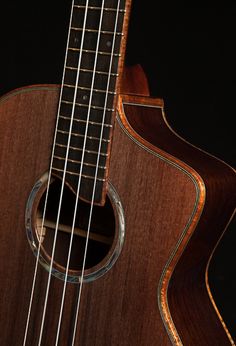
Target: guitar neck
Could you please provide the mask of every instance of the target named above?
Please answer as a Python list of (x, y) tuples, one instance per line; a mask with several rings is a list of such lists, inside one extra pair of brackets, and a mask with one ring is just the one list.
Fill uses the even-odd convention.
[[(53, 154), (53, 170), (58, 175), (63, 175), (66, 166), (67, 179), (72, 186), (76, 187), (80, 179), (80, 197), (89, 202), (93, 199), (95, 204), (103, 204), (105, 200), (108, 174), (109, 157), (117, 95), (119, 91), (119, 79), (124, 59), (124, 51), (127, 28), (128, 14), (131, 1), (119, 0), (106, 0), (96, 1), (74, 0), (72, 8), (61, 94), (56, 131), (55, 146)], [(97, 192), (93, 192), (95, 182)]]

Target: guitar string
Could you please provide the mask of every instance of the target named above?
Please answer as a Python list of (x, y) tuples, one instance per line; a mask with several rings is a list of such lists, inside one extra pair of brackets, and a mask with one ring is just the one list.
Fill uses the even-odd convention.
[[(87, 138), (90, 116), (91, 112), (92, 100), (94, 89), (94, 85), (97, 66), (97, 62), (99, 49), (101, 32), (103, 19), (104, 8), (105, 0), (102, 0), (101, 11), (99, 22), (98, 35), (96, 45), (95, 57), (92, 77), (90, 93), (88, 107), (88, 111), (87, 115), (85, 132), (82, 152), (78, 183), (77, 186), (76, 198), (71, 229), (71, 233), (67, 260), (65, 276), (61, 301), (59, 317), (58, 322), (56, 339), (55, 346), (58, 345), (61, 326), (63, 311), (66, 292), (70, 261), (73, 241), (75, 224), (76, 218), (78, 211), (78, 203), (81, 184), (82, 171), (84, 167), (84, 160)], [(77, 89), (76, 93), (79, 91)], [(81, 286), (81, 281), (80, 284)]]
[[(35, 265), (34, 270), (31, 290), (30, 297), (29, 305), (27, 315), (25, 330), (24, 335), (23, 346), (25, 346), (27, 341), (28, 334), (33, 302), (35, 292), (35, 288), (38, 270), (41, 251), (41, 246), (43, 239), (43, 232), (47, 207), (49, 191), (51, 182), (52, 174), (53, 158), (55, 150), (56, 142), (57, 131), (58, 127), (60, 111), (60, 106), (58, 108), (56, 120), (54, 137), (50, 162), (48, 177), (44, 205), (43, 209), (42, 220), (38, 236), (38, 246)], [(64, 65), (62, 79), (62, 85), (63, 87), (65, 76), (66, 66), (69, 44), (70, 34), (70, 30), (67, 37), (66, 52)], [(70, 15), (69, 23), (69, 27), (71, 27), (72, 23), (73, 12), (74, 0), (72, 2), (72, 9)], [(61, 86), (60, 90), (59, 101), (59, 106), (61, 104), (63, 88)]]
[(103, 131), (105, 122), (106, 108), (110, 83), (110, 79), (111, 75), (113, 59), (115, 47), (115, 39), (117, 30), (118, 22), (118, 18), (120, 6), (120, 0), (118, 0), (117, 8), (116, 13), (116, 18), (114, 28), (114, 32), (112, 45), (111, 56), (108, 75), (108, 79), (103, 113), (102, 124), (100, 135), (99, 145), (95, 176), (93, 188), (91, 205), (90, 209), (89, 220), (87, 230), (86, 242), (85, 247), (83, 262), (80, 281), (79, 292), (78, 298), (77, 301), (76, 311), (73, 330), (73, 335), (72, 342), (71, 346), (74, 346), (77, 329), (78, 319), (80, 307), (81, 297), (82, 292), (83, 282), (85, 271), (85, 265), (86, 263), (88, 246), (90, 231), (92, 217), (94, 202), (95, 193), (97, 180), (98, 168), (101, 150)]
[[(24, 344), (25, 346), (27, 336), (29, 321), (31, 311), (33, 296), (34, 289), (36, 278), (37, 268), (39, 260), (39, 257), (42, 240), (42, 232), (44, 223), (45, 215), (47, 200), (48, 192), (51, 178), (52, 162), (51, 160), (49, 175), (47, 190), (45, 201), (44, 211), (43, 213), (42, 224), (40, 234), (39, 244), (40, 244), (36, 262), (37, 262), (35, 270), (34, 280), (33, 284), (30, 304), (27, 321), (26, 331), (25, 332)], [(64, 82), (65, 69), (64, 67), (63, 80)], [(54, 140), (53, 151), (54, 153), (55, 141), (55, 137)], [(68, 47), (69, 37), (68, 35), (67, 47)], [(61, 100), (62, 90), (61, 88), (60, 100)], [(58, 123), (58, 116), (57, 118), (57, 125)], [(52, 264), (53, 259), (53, 257), (51, 262)], [(41, 342), (42, 341), (39, 341), (39, 345)], [(71, 14), (71, 19), (72, 17), (72, 12)], [(71, 20), (70, 22), (70, 27), (71, 25)], [(58, 114), (59, 116), (59, 112), (58, 110)], [(55, 255), (51, 256), (54, 257), (54, 256)], [(66, 52), (68, 51), (67, 49)], [(62, 84), (63, 86), (63, 81)], [(55, 236), (56, 238), (56, 233)], [(50, 270), (51, 272), (51, 267)], [(45, 306), (47, 305), (46, 303)]]
[[(68, 160), (70, 144), (73, 122), (77, 95), (76, 91), (78, 86), (79, 76), (80, 67), (82, 58), (82, 50), (84, 42), (85, 31), (88, 11), (89, 0), (86, 0), (85, 14), (84, 15), (82, 35), (80, 47), (80, 51), (77, 69), (74, 98), (73, 99), (73, 104), (71, 114), (70, 126), (69, 131), (67, 145), (63, 174), (62, 182), (59, 200), (55, 230), (51, 255), (50, 265), (49, 269), (47, 285), (44, 301), (43, 313), (42, 316), (38, 346), (40, 346), (42, 342), (42, 339), (45, 321), (46, 312), (48, 300), (50, 285), (51, 281), (53, 264), (56, 246), (57, 237), (60, 217), (61, 212), (61, 208), (64, 190), (66, 172)], [(73, 14), (74, 2), (73, 0), (72, 11), (72, 16)], [(70, 29), (69, 31), (69, 38), (70, 36)]]

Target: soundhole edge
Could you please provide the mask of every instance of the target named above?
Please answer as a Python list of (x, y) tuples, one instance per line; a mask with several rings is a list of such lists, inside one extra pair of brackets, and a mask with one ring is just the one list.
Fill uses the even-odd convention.
[[(88, 247), (88, 254), (83, 281), (88, 282), (95, 280), (102, 276), (111, 269), (118, 258), (123, 247), (125, 232), (125, 224), (123, 208), (119, 197), (111, 183), (108, 183), (107, 199), (105, 207), (94, 207), (95, 222), (91, 224), (91, 230), (89, 244), (94, 246)], [(39, 263), (48, 271), (50, 270), (51, 252), (53, 240), (54, 228), (56, 222), (55, 217), (55, 212), (49, 208), (50, 212), (46, 213), (44, 234), (40, 252), (39, 251), (39, 229), (41, 229), (40, 223), (42, 218), (44, 201), (47, 185), (48, 175), (46, 172), (35, 184), (29, 196), (26, 207), (25, 222), (27, 237), (31, 248), (36, 258), (39, 257)], [(77, 263), (75, 259), (81, 257), (82, 249), (84, 245), (86, 237), (86, 231), (83, 226), (83, 220), (80, 219), (75, 226), (73, 240), (72, 255), (72, 259), (67, 276), (67, 281), (75, 283), (81, 282), (81, 271), (82, 263), (80, 259)], [(55, 252), (52, 270), (52, 275), (64, 281), (66, 272), (65, 273), (66, 262), (64, 259), (66, 250), (63, 255), (60, 249), (63, 249), (64, 244), (69, 244), (70, 234), (70, 225), (68, 225), (68, 214), (59, 222), (58, 231), (58, 246)], [(104, 225), (100, 225), (101, 218), (96, 226), (96, 219), (101, 211), (103, 222), (107, 212), (109, 221), (108, 224), (109, 229), (105, 229)], [(67, 203), (69, 197), (75, 200), (75, 196), (69, 187), (65, 188), (66, 194), (65, 207), (69, 210), (70, 203)], [(54, 179), (50, 185), (50, 189), (54, 183), (54, 190), (57, 190), (60, 185), (60, 180)], [(85, 211), (86, 207), (86, 202), (79, 201), (79, 208)], [(55, 211), (58, 209), (53, 197), (49, 204), (51, 207), (55, 202)], [(111, 213), (113, 213), (113, 222)], [(87, 205), (88, 209), (91, 206)]]

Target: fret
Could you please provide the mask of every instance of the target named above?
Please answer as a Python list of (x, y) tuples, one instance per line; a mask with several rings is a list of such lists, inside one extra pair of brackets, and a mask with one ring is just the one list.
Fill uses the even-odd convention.
[[(86, 139), (93, 140), (95, 140), (104, 142), (109, 143), (110, 141), (110, 140), (102, 138), (98, 138), (93, 136), (88, 136), (87, 134)], [(73, 136), (78, 137), (85, 138), (85, 136), (81, 134), (77, 133), (70, 132), (72, 133), (70, 133), (72, 137)], [(61, 130), (57, 130), (57, 132), (62, 134), (65, 135), (69, 135), (69, 132), (67, 131)]]
[[(101, 93), (105, 94), (103, 93), (107, 94), (116, 95), (116, 92), (99, 89), (97, 89), (93, 88), (92, 91), (96, 92), (97, 93)], [(91, 88), (79, 86), (77, 86), (77, 89), (81, 90), (90, 91), (91, 91), (91, 89)], [(64, 86), (70, 88), (75, 89), (75, 85), (65, 84), (64, 82)]]
[(73, 105), (74, 101), (74, 97), (75, 99), (75, 103), (79, 105), (84, 105), (88, 107), (90, 103), (92, 107), (100, 107), (101, 110), (105, 110), (103, 109), (106, 108), (105, 111), (108, 110), (112, 110), (113, 105), (114, 101), (114, 95), (103, 92), (98, 92), (93, 89), (94, 90), (86, 89), (88, 90), (82, 89), (74, 89), (76, 88), (71, 89), (64, 85), (62, 93), (62, 97), (63, 101), (71, 102)]
[(59, 144), (55, 146), (54, 153), (54, 157), (67, 158), (70, 162), (74, 161), (78, 163), (82, 161), (82, 160), (87, 163), (91, 165), (92, 165), (92, 167), (96, 166), (97, 164), (101, 167), (107, 167), (107, 155), (101, 155), (104, 153), (101, 153), (98, 158), (98, 152), (93, 151), (93, 152), (87, 150), (87, 149), (83, 150), (80, 148), (74, 148), (70, 146), (69, 145), (69, 149), (66, 144), (64, 145)]
[(82, 174), (91, 176), (95, 176), (97, 170), (97, 177), (102, 179), (103, 178), (104, 178), (106, 174), (106, 170), (104, 168), (100, 168), (95, 164), (86, 165), (82, 165), (78, 163), (77, 159), (75, 163), (70, 160), (61, 159), (61, 157), (57, 155), (57, 158), (55, 155), (53, 159), (52, 167), (63, 170), (65, 169), (65, 163), (66, 165), (66, 170), (70, 171), (71, 172), (79, 173), (81, 171)]
[[(118, 67), (118, 62), (119, 58), (118, 56), (114, 56), (102, 54), (98, 54), (98, 57), (96, 63), (96, 70), (108, 73), (109, 75), (110, 66), (111, 64), (111, 73), (115, 72), (116, 74)], [(81, 57), (80, 69), (94, 70), (95, 60), (95, 53), (81, 52), (83, 53)], [(78, 66), (79, 56), (78, 51), (72, 50), (74, 49), (69, 49), (68, 51), (66, 65), (69, 66), (77, 68)]]
[(113, 57), (119, 57), (122, 55), (120, 54), (115, 53), (111, 54), (107, 52), (99, 51), (84, 49), (75, 48), (69, 47), (68, 50), (76, 52), (79, 52), (91, 54), (96, 54), (108, 56)]
[[(116, 8), (118, 4), (118, 0), (106, 0), (106, 7), (111, 8)], [(101, 9), (102, 4), (102, 0), (90, 0), (89, 2), (89, 6), (96, 7), (98, 7), (98, 5)], [(74, 3), (74, 5), (86, 6), (87, 5), (87, 1), (85, 0), (75, 0)], [(125, 0), (121, 0), (120, 2), (120, 6), (119, 7), (123, 9), (124, 7), (125, 9)]]
[[(118, 9), (118, 10), (114, 8), (106, 7), (104, 7), (103, 10), (106, 11), (113, 12), (117, 12), (117, 11), (121, 13), (125, 13), (127, 11), (124, 9)], [(101, 11), (101, 7), (93, 6), (87, 6), (88, 9), (91, 10), (96, 10)], [(80, 5), (74, 5), (75, 8), (80, 8), (85, 9), (86, 7), (86, 6)]]
[(95, 164), (86, 165), (82, 165), (77, 162), (80, 160), (76, 160), (76, 162), (72, 162), (69, 158), (69, 160), (61, 159), (59, 155), (59, 157), (54, 156), (53, 160), (52, 167), (55, 168), (63, 170), (65, 169), (65, 163), (66, 165), (66, 171), (69, 170), (67, 171), (78, 173), (81, 171), (82, 174), (85, 175), (91, 176), (95, 176), (97, 170), (97, 176), (98, 178), (103, 179), (104, 178), (106, 174), (106, 170), (104, 168), (100, 168)]
[[(103, 71), (97, 71), (96, 69), (95, 73), (98, 74), (104, 75), (107, 76), (109, 75), (114, 77), (118, 77), (120, 75), (117, 73), (110, 73)], [(91, 73), (93, 73), (93, 70), (86, 69), (82, 69), (81, 67), (80, 72)], [(78, 69), (76, 67), (66, 66), (66, 69), (73, 70), (73, 71), (77, 71)]]
[[(69, 174), (76, 176), (80, 177), (78, 176), (80, 176), (86, 179), (93, 179), (93, 181), (95, 177), (94, 176), (90, 176), (82, 174), (81, 175), (78, 173), (67, 170), (66, 169), (66, 173)], [(64, 170), (62, 169), (57, 168), (53, 167), (52, 168), (53, 170), (64, 173)], [(103, 178), (98, 178), (98, 176), (96, 180), (104, 182), (107, 180)]]
[[(73, 105), (71, 101), (68, 105), (68, 103), (65, 103), (61, 102), (60, 106), (60, 110), (59, 114), (63, 114), (63, 116), (66, 116), (71, 117), (73, 110), (74, 118), (75, 119), (87, 120), (88, 118), (88, 107), (82, 107), (76, 106), (73, 109)], [(113, 112), (109, 111), (110, 112), (106, 111), (105, 114), (105, 118), (104, 115), (104, 111), (103, 109), (101, 110), (90, 108), (89, 120), (95, 122), (101, 123), (112, 124), (112, 116)]]
[[(98, 40), (98, 36), (96, 32), (89, 31), (85, 33), (83, 43), (81, 47), (82, 32), (73, 30), (70, 34), (69, 44), (70, 50), (77, 52), (77, 56), (79, 57), (78, 53), (84, 53), (82, 54), (88, 53), (92, 54), (97, 52), (97, 59), (102, 59), (102, 56), (107, 55), (110, 59), (115, 57), (119, 57), (120, 46), (122, 37), (118, 36), (113, 36), (112, 34), (104, 33), (100, 35), (99, 40), (99, 45), (97, 41)], [(96, 55), (91, 55), (94, 56)]]
[[(88, 10), (86, 11), (85, 8), (78, 7), (76, 8), (75, 6), (75, 8), (72, 19), (71, 27), (76, 27), (83, 28), (85, 13), (86, 13), (86, 29), (93, 29), (97, 30), (99, 27), (102, 29), (101, 30), (114, 32), (115, 26), (116, 23), (116, 31), (118, 32), (122, 32), (122, 27), (124, 15), (124, 12), (114, 11), (102, 11), (102, 8), (100, 8), (100, 11)], [(100, 22), (102, 16), (102, 21), (100, 26)]]
[(115, 36), (115, 35), (120, 36), (124, 36), (123, 32), (119, 32), (115, 31), (117, 32), (112, 31), (102, 30), (99, 31), (98, 29), (87, 29), (89, 28), (84, 29), (79, 27), (73, 27), (72, 25), (71, 30), (82, 32), (84, 31), (86, 33), (94, 33), (98, 34), (98, 33), (106, 35), (110, 35)]
[[(82, 48), (82, 52), (89, 51), (87, 52), (98, 51), (103, 52), (108, 54), (108, 52), (111, 57), (111, 52), (115, 53), (115, 54), (119, 53), (122, 36), (120, 35), (116, 35), (112, 32), (106, 32), (100, 33), (99, 38), (99, 46), (98, 43), (98, 30), (85, 30), (83, 37), (84, 37), (83, 42)], [(78, 28), (72, 28), (70, 33), (69, 46), (71, 48), (81, 49), (82, 33), (82, 29)], [(98, 59), (100, 56), (98, 53)]]
[[(99, 122), (89, 121), (83, 119), (79, 119), (73, 118), (73, 121), (86, 124), (87, 122), (90, 125), (100, 126), (101, 128), (101, 126), (110, 128), (114, 127), (110, 124), (102, 123)], [(72, 118), (68, 117), (62, 115), (59, 115), (59, 118), (61, 118), (65, 120), (71, 121), (71, 119)]]
[[(107, 152), (109, 144), (109, 142), (103, 141), (102, 141), (87, 139), (85, 145), (86, 150), (97, 152), (99, 151), (99, 147), (103, 153)], [(70, 138), (70, 142), (69, 144), (74, 148), (81, 148), (83, 151), (84, 143), (84, 138), (79, 136), (71, 136)], [(68, 145), (68, 138), (68, 134), (61, 133), (57, 131), (56, 136), (56, 143), (64, 145)]]
[[(78, 87), (87, 87), (87, 88), (91, 89), (92, 81), (93, 79), (93, 88), (96, 89), (105, 90), (109, 89), (109, 92), (114, 91), (115, 91), (116, 81), (116, 76), (112, 75), (108, 76), (109, 75), (104, 73), (104, 74), (99, 71), (94, 73), (89, 71), (80, 70), (78, 73)], [(64, 84), (72, 85), (76, 85), (77, 69), (67, 69), (65, 75), (64, 80)]]
[[(98, 152), (96, 151), (85, 149), (84, 151), (89, 154), (96, 155), (98, 155)], [(74, 147), (70, 145), (69, 148), (70, 149), (76, 151), (78, 151), (82, 152), (83, 150), (82, 148)], [(60, 147), (63, 148), (67, 148), (67, 146), (59, 143), (55, 143), (55, 145)], [(108, 157), (108, 154), (104, 152), (100, 152), (99, 155), (101, 156)]]
[(96, 140), (100, 140), (101, 135), (104, 143), (106, 140), (109, 144), (110, 139), (111, 129), (110, 127), (102, 127), (102, 125), (98, 126), (99, 125), (93, 125), (85, 121), (83, 122), (78, 122), (73, 120), (72, 125), (70, 120), (59, 117), (59, 121), (58, 124), (57, 129), (60, 134), (62, 130), (66, 134), (69, 134), (70, 130), (72, 134), (77, 135), (82, 138), (84, 138), (86, 132), (86, 136), (91, 140), (94, 139), (96, 142)]
[(68, 170), (77, 172), (79, 170), (82, 159), (85, 164), (83, 169), (83, 173), (89, 173), (94, 172), (95, 167), (98, 165), (98, 171), (99, 177), (103, 178), (105, 171), (107, 167), (107, 157), (100, 155), (98, 156), (97, 152), (92, 154), (85, 151), (71, 150), (67, 153), (67, 146), (62, 147), (57, 145), (53, 159), (53, 164), (55, 167), (64, 169), (65, 160), (66, 156), (68, 161), (68, 167), (67, 165)]
[[(97, 167), (101, 169), (106, 170), (107, 168), (108, 167), (104, 166), (88, 163), (84, 161), (83, 164), (84, 165), (90, 167), (96, 168)], [(67, 161), (77, 164), (81, 164), (81, 161), (75, 160), (74, 160), (67, 158)], [(54, 158), (60, 160), (65, 161), (65, 157), (61, 157), (54, 155)]]
[[(108, 111), (113, 112), (114, 112), (114, 109), (112, 108), (105, 108), (97, 106), (91, 105), (90, 106), (91, 108), (96, 110), (100, 110), (105, 111), (103, 110), (110, 112)], [(79, 103), (75, 103), (75, 106), (84, 107), (88, 108), (90, 107), (86, 104)], [(69, 105), (73, 105), (73, 102), (68, 101), (64, 100), (61, 100), (61, 103), (64, 103)]]

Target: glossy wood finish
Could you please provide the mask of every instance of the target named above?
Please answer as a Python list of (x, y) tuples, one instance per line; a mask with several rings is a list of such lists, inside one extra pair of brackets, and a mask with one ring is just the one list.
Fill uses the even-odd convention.
[[(160, 303), (164, 310), (163, 315), (168, 309), (166, 319), (167, 324), (171, 329), (170, 314), (177, 331), (173, 331), (173, 341), (185, 344), (198, 345), (211, 345), (216, 338), (219, 345), (230, 345), (234, 343), (220, 315), (219, 311), (215, 311), (213, 305), (215, 306), (208, 281), (208, 268), (211, 255), (217, 242), (227, 226), (231, 216), (234, 212), (236, 203), (236, 193), (235, 189), (236, 177), (232, 168), (217, 159), (190, 145), (177, 136), (173, 136), (173, 132), (169, 127), (163, 114), (155, 99), (151, 108), (151, 100), (134, 98), (130, 101), (129, 96), (125, 102), (124, 110), (128, 117), (130, 125), (135, 129), (140, 136), (160, 149), (174, 156), (174, 162), (177, 158), (189, 165), (191, 174), (196, 171), (201, 178), (206, 190), (206, 196), (203, 210), (198, 222), (193, 222), (192, 226), (196, 228), (190, 237), (186, 236), (177, 252), (175, 257), (168, 263), (160, 288)], [(168, 290), (166, 298), (161, 289)], [(137, 121), (137, 108), (140, 116)], [(149, 106), (145, 108), (145, 103)], [(170, 282), (167, 281), (171, 276)]]
[[(167, 206), (169, 202), (178, 207), (178, 200), (171, 201), (172, 186), (177, 178), (179, 182), (174, 192), (179, 195), (182, 189), (186, 190), (187, 203), (177, 220), (172, 217), (171, 228), (178, 226), (181, 233), (195, 202), (195, 192), (191, 180), (173, 167), (169, 166), (134, 144), (124, 133), (117, 124), (114, 137), (110, 180), (118, 192), (125, 210), (126, 220), (126, 237), (125, 246), (116, 266), (109, 273), (99, 280), (84, 286), (79, 326), (79, 345), (135, 345), (142, 340), (143, 346), (147, 342), (154, 345), (161, 337), (163, 341), (168, 338), (163, 326), (158, 309), (156, 294), (159, 277), (166, 259), (157, 258), (162, 241), (170, 242), (166, 236), (166, 224), (162, 232), (156, 232), (165, 223), (168, 216)], [(10, 339), (14, 345), (22, 340), (31, 285), (34, 259), (26, 238), (24, 223), (25, 204), (34, 183), (48, 168), (55, 113), (58, 95), (58, 90), (38, 88), (34, 89), (29, 88), (1, 102), (1, 149), (1, 161), (5, 163), (1, 171), (1, 181), (6, 181), (1, 187), (1, 210), (4, 214), (1, 218), (1, 262), (6, 264), (1, 267), (1, 282), (6, 282), (1, 287), (2, 310), (0, 320), (10, 326), (2, 331), (1, 340), (2, 345), (8, 345)], [(49, 300), (49, 308), (51, 312), (47, 318), (43, 345), (51, 345), (54, 339), (58, 313), (58, 308), (63, 282), (54, 279), (52, 283), (53, 292)], [(41, 268), (36, 289), (38, 299), (33, 306), (34, 330), (28, 341), (30, 345), (35, 345), (45, 290), (46, 272)], [(67, 302), (61, 339), (63, 345), (67, 342), (71, 328), (71, 321), (73, 314), (73, 299), (75, 295), (75, 286), (70, 285), (67, 298)], [(12, 332), (11, 324), (12, 314), (17, 311), (14, 324), (16, 330)], [(156, 179), (159, 169), (165, 176), (161, 179)], [(179, 236), (170, 239), (173, 247)], [(160, 193), (168, 188), (167, 196)], [(140, 313), (144, 314), (142, 318), (135, 317)], [(18, 135), (24, 132), (24, 140)], [(151, 223), (147, 226), (146, 219), (150, 219)], [(124, 170), (129, 162), (130, 169)], [(10, 146), (14, 137), (14, 147)], [(154, 337), (152, 330), (158, 331)], [(145, 323), (151, 324), (148, 329)], [(148, 314), (153, 318), (147, 319)], [(152, 200), (152, 207), (148, 206)], [(13, 287), (12, 282), (17, 283)]]
[[(219, 345), (231, 344), (214, 309), (207, 290), (205, 278), (206, 268), (211, 252), (228, 221), (235, 205), (235, 198), (232, 192), (235, 175), (228, 166), (198, 150), (182, 140), (170, 130), (163, 117), (161, 100), (123, 96), (119, 101), (119, 117), (116, 123), (111, 155), (110, 181), (120, 196), (125, 213), (126, 231), (124, 248), (115, 266), (104, 276), (98, 280), (84, 285), (83, 290), (76, 345), (172, 345), (214, 345), (216, 337)], [(0, 259), (2, 264), (0, 270), (0, 285), (1, 308), (0, 312), (1, 330), (1, 345), (22, 344), (33, 271), (35, 261), (26, 237), (24, 222), (25, 205), (33, 185), (48, 169), (59, 89), (51, 86), (22, 88), (1, 99), (0, 108), (0, 150), (1, 168), (0, 175), (1, 187), (0, 196), (1, 224)], [(50, 345), (54, 343), (58, 312), (63, 282), (53, 278), (43, 340), (43, 345)], [(44, 269), (40, 268), (32, 314), (33, 319), (27, 345), (36, 345), (47, 275)], [(66, 298), (66, 307), (64, 311), (60, 345), (66, 345), (71, 338), (76, 286), (69, 283)], [(141, 88), (139, 93), (147, 93), (146, 88)]]

